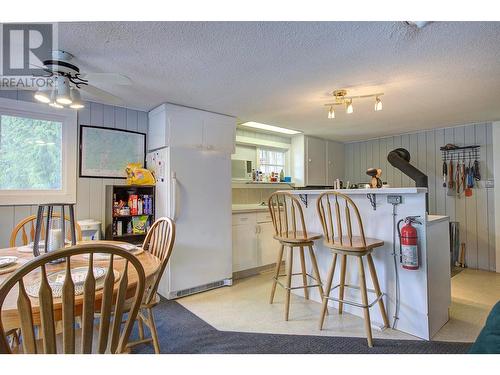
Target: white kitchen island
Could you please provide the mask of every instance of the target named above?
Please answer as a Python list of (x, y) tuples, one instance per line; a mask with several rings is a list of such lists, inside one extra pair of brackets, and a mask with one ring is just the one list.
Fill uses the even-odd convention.
[[(352, 199), (359, 209), (363, 222), (366, 237), (376, 238), (384, 241), (384, 246), (374, 249), (373, 257), (389, 318), (392, 327), (396, 310), (396, 298), (397, 276), (399, 277), (399, 312), (395, 325), (395, 329), (429, 340), (449, 320), (448, 309), (451, 302), (450, 272), (449, 217), (426, 215), (426, 188), (383, 188), (381, 189), (344, 189), (339, 191)], [(392, 195), (402, 197), (402, 203), (396, 206), (396, 222), (408, 216), (418, 216), (423, 225), (415, 225), (418, 232), (419, 260), (419, 270), (403, 270), (397, 256), (397, 275), (395, 270), (393, 251), (393, 205), (386, 200)], [(301, 198), (308, 232), (323, 233), (316, 208), (316, 198), (325, 190), (294, 190), (289, 192)], [(324, 282), (332, 259), (332, 253), (324, 246), (321, 239), (315, 242), (314, 249), (316, 253), (322, 279)], [(346, 284), (358, 285), (358, 265), (348, 257), (346, 280)], [(374, 327), (382, 327), (382, 319), (377, 304), (370, 309), (371, 320)], [(345, 299), (360, 301), (359, 291), (347, 288), (345, 292)], [(362, 309), (344, 304), (344, 311), (363, 317)], [(321, 302), (321, 297), (314, 287), (309, 291), (311, 299)], [(333, 286), (339, 283), (339, 265), (338, 261)], [(294, 272), (298, 272), (299, 260), (294, 258)], [(372, 280), (367, 275), (367, 287), (373, 289)], [(396, 234), (396, 250), (399, 255), (399, 240)], [(303, 295), (302, 289), (295, 289), (294, 293)], [(357, 225), (353, 221), (353, 231), (357, 230)], [(308, 262), (308, 272), (312, 274), (311, 266)], [(375, 297), (369, 292), (369, 301)], [(336, 302), (330, 301), (331, 305), (336, 307)], [(298, 279), (293, 282), (301, 283)], [(372, 201), (367, 197), (369, 193)], [(371, 202), (375, 202), (375, 209)]]

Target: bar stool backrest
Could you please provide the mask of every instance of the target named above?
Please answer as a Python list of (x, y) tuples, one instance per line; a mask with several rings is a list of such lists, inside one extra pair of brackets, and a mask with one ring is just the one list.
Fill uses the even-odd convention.
[(328, 191), (319, 196), (317, 200), (317, 211), (322, 225), (324, 236), (327, 242), (334, 244), (338, 244), (342, 246), (353, 246), (353, 231), (351, 216), (351, 209), (357, 220), (357, 229), (354, 233), (359, 233), (359, 237), (362, 245), (366, 248), (366, 242), (362, 220), (357, 207), (351, 198), (341, 193)]
[(286, 192), (277, 192), (270, 195), (268, 202), (268, 206), (271, 216), (276, 236), (283, 238), (297, 238), (297, 234), (302, 238), (307, 238), (307, 231), (301, 204), (297, 198), (291, 194)]
[(153, 255), (160, 259), (161, 263), (160, 269), (156, 275), (152, 284), (148, 286), (145, 295), (144, 303), (150, 303), (155, 296), (160, 280), (170, 258), (175, 240), (175, 224), (171, 218), (163, 217), (156, 220), (149, 230), (143, 243), (143, 249), (150, 252)]

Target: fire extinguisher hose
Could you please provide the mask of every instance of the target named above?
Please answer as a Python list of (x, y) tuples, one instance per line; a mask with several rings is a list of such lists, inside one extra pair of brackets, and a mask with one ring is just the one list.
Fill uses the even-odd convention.
[[(396, 328), (397, 320), (399, 319), (400, 301), (400, 291), (399, 270), (397, 258), (401, 256), (401, 232), (400, 228), (401, 224), (406, 220), (402, 219), (396, 223), (396, 219), (395, 204), (393, 207), (393, 258), (395, 274), (395, 284), (396, 288), (395, 305), (395, 310), (393, 318), (392, 330)], [(399, 254), (396, 250), (396, 233), (397, 231), (399, 242)]]

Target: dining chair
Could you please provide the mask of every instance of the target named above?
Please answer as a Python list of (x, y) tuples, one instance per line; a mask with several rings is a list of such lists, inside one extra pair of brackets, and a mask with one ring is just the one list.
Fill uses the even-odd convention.
[[(152, 309), (160, 302), (160, 298), (157, 292), (158, 286), (161, 278), (170, 258), (175, 240), (175, 224), (173, 220), (167, 217), (162, 217), (155, 221), (148, 232), (143, 243), (143, 250), (149, 252), (160, 260), (161, 264), (158, 271), (152, 279), (146, 282), (147, 284), (143, 300), (137, 317), (139, 340), (129, 343), (127, 347), (132, 347), (139, 344), (152, 342), (156, 354), (160, 354), (160, 348), (157, 330)], [(151, 334), (150, 338), (144, 338), (144, 324), (148, 327)]]
[[(385, 328), (389, 323), (373, 259), (371, 254), (375, 248), (383, 246), (384, 242), (378, 239), (365, 237), (363, 223), (358, 208), (351, 198), (339, 192), (327, 191), (317, 197), (317, 210), (324, 234), (324, 246), (330, 249), (333, 254), (333, 258), (327, 278), (326, 283), (319, 328), (322, 329), (329, 300), (338, 301), (338, 313), (342, 314), (344, 304), (362, 308), (364, 313), (365, 329), (369, 348), (373, 346), (370, 316), (369, 308), (378, 303)], [(358, 267), (359, 286), (345, 284), (347, 260), (349, 256), (357, 259)], [(358, 289), (361, 293), (361, 302), (343, 299), (345, 288), (351, 288)], [(340, 268), (340, 280), (338, 285), (332, 286), (338, 255), (342, 256)], [(363, 258), (365, 258), (369, 269), (374, 289), (367, 289)], [(338, 288), (339, 292), (338, 298), (330, 297), (331, 291)], [(373, 293), (376, 297), (372, 302), (368, 302), (368, 292)], [(352, 221), (358, 224), (353, 231)], [(355, 217), (353, 221), (350, 216)]]
[[(12, 232), (10, 238), (10, 247), (15, 247), (17, 243), (17, 237), (21, 231), (21, 242), (23, 246), (27, 246), (29, 242), (33, 242), (35, 235), (36, 215), (32, 215), (25, 218), (18, 223), (17, 223)], [(77, 235), (77, 241), (82, 241), (82, 234), (80, 225), (76, 222), (75, 224)], [(71, 239), (69, 225), (65, 225), (68, 230), (65, 238)], [(43, 239), (45, 231), (43, 220), (42, 222), (41, 239)], [(60, 213), (53, 213), (52, 216), (54, 218), (60, 218)], [(69, 223), (71, 219), (67, 216), (65, 216), (65, 221)]]
[[(0, 285), (0, 311), (10, 291), (17, 288), (17, 301), (22, 339), (22, 353), (29, 354), (86, 353), (123, 353), (126, 346), (144, 294), (145, 282), (145, 275), (143, 267), (137, 257), (117, 246), (108, 244), (81, 244), (47, 253), (33, 259), (19, 268)], [(60, 287), (60, 297), (54, 299), (52, 287), (49, 283), (49, 278), (53, 275), (46, 273), (50, 263), (63, 258), (65, 259), (64, 278)], [(83, 255), (88, 257), (88, 267), (83, 285), (76, 285), (71, 274), (73, 257)], [(96, 254), (109, 254), (108, 266), (102, 280), (102, 289), (96, 291), (96, 279), (94, 275), (94, 256)], [(14, 352), (9, 345), (0, 315), (0, 354), (9, 354)], [(124, 308), (129, 287), (135, 284), (135, 293), (122, 330), (122, 321), (125, 313)], [(37, 298), (29, 298), (28, 293), (34, 282), (39, 282)], [(95, 326), (94, 313), (96, 308), (100, 308), (100, 318)], [(81, 316), (82, 328), (76, 328), (75, 321), (76, 316)], [(56, 324), (62, 321), (62, 334), (56, 334)], [(75, 296), (75, 288), (83, 286), (82, 295)], [(35, 337), (35, 324), (40, 328), (40, 340)], [(62, 315), (55, 313), (54, 308), (57, 304), (61, 307)], [(120, 274), (115, 273), (114, 265), (120, 262)], [(32, 307), (32, 301), (38, 301), (38, 306)]]
[[(302, 208), (299, 200), (291, 194), (286, 192), (277, 192), (270, 195), (268, 202), (268, 206), (272, 221), (275, 233), (274, 237), (280, 244), (280, 248), (276, 264), (275, 272), (271, 291), (270, 302), (272, 305), (274, 298), (277, 283), (286, 290), (285, 301), (285, 320), (289, 320), (289, 315), (291, 290), (296, 289), (304, 289), (304, 298), (309, 299), (308, 288), (318, 287), (320, 295), (324, 295), (319, 271), (315, 254), (313, 249), (314, 241), (320, 239), (323, 235), (309, 232), (307, 230)], [(293, 251), (298, 250), (301, 267), (301, 273), (293, 273)], [(286, 274), (280, 276), (280, 268), (285, 247), (288, 248), (286, 264)], [(313, 275), (307, 274), (305, 259), (305, 248), (307, 248), (312, 267)], [(302, 278), (302, 286), (292, 286), (292, 276), (300, 275)], [(279, 279), (282, 276), (286, 277), (285, 284), (282, 284)], [(316, 282), (312, 284), (308, 284), (308, 277)]]

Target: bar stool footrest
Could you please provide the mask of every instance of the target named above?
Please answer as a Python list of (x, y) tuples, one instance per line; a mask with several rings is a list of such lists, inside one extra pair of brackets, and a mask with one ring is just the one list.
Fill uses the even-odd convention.
[[(301, 285), (303, 286), (288, 287), (282, 283), (279, 279), (280, 277), (284, 277), (288, 276), (285, 274), (281, 274), (277, 276), (279, 277), (273, 277), (273, 281), (274, 280), (282, 287), (287, 290), (303, 289), (316, 287), (324, 285), (313, 276), (307, 273), (306, 272), (306, 276), (310, 277), (312, 279), (318, 283), (316, 284), (309, 284), (305, 286)], [(302, 276), (301, 272), (297, 273), (292, 273), (292, 276)]]
[[(350, 305), (357, 307), (364, 308), (370, 308), (376, 304), (385, 294), (386, 293), (381, 293), (381, 295), (376, 297), (372, 302), (367, 305), (364, 305), (355, 301), (346, 300), (328, 296), (325, 295), (324, 298), (345, 304)], [(360, 287), (354, 285), (344, 284), (344, 287), (347, 288), (353, 289), (360, 290)], [(330, 289), (330, 292), (340, 287), (340, 284), (336, 285)], [(373, 289), (365, 289), (368, 290), (366, 291), (371, 293), (376, 294), (376, 291)]]

